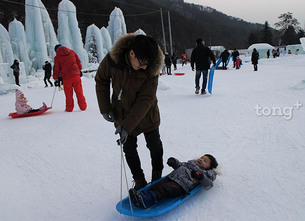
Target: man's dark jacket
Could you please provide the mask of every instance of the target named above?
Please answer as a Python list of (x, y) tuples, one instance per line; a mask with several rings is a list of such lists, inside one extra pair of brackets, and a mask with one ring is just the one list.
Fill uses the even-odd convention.
[(191, 57), (191, 66), (193, 70), (194, 68), (194, 63), (196, 63), (196, 70), (206, 70), (210, 69), (210, 61), (211, 59), (214, 64), (216, 63), (214, 55), (212, 51), (207, 47), (206, 47), (200, 43), (192, 52)]

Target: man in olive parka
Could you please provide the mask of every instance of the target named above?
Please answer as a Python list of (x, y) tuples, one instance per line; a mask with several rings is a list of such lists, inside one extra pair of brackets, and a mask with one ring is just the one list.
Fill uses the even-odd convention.
[(145, 35), (127, 34), (117, 39), (111, 50), (105, 57), (99, 66), (95, 79), (96, 81), (96, 93), (100, 112), (107, 121), (113, 122), (116, 129), (115, 134), (120, 134), (120, 138), (128, 165), (135, 181), (135, 190), (144, 187), (147, 183), (141, 166), (141, 162), (137, 150), (137, 136), (144, 132), (147, 147), (150, 151), (152, 167), (152, 181), (159, 179), (162, 175), (163, 163), (163, 148), (159, 133), (160, 117), (158, 106), (158, 101), (156, 96), (159, 74), (163, 66), (164, 56), (159, 46), (153, 38)]

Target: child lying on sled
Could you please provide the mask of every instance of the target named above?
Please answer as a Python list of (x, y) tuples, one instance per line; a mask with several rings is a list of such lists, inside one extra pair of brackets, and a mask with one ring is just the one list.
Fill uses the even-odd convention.
[(39, 111), (44, 110), (48, 107), (47, 106), (43, 101), (43, 106), (38, 109), (34, 109), (26, 103), (28, 102), (22, 91), (21, 91), (17, 89), (15, 91), (16, 96), (16, 100), (15, 107), (17, 114), (22, 114), (35, 112)]
[(147, 208), (160, 201), (165, 198), (176, 197), (186, 194), (190, 192), (196, 187), (200, 184), (207, 190), (213, 186), (212, 180), (213, 182), (216, 178), (216, 173), (213, 169), (219, 165), (216, 160), (211, 154), (206, 154), (196, 160), (190, 160), (186, 162), (182, 162), (172, 157), (168, 159), (167, 164), (175, 170), (165, 177), (165, 178), (154, 184), (147, 190), (137, 191), (132, 188), (129, 191), (129, 195), (132, 202), (136, 207), (140, 207)]

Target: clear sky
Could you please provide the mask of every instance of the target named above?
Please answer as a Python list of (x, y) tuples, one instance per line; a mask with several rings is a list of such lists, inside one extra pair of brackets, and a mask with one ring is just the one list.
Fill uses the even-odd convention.
[(282, 14), (289, 12), (293, 13), (294, 18), (296, 18), (300, 23), (301, 28), (305, 29), (304, 25), (305, 21), (305, 0), (257, 0), (253, 1), (241, 0), (184, 0), (184, 2), (198, 4), (211, 7), (225, 14), (242, 19), (249, 22), (258, 23), (264, 24), (266, 20), (272, 28), (273, 24), (279, 21), (278, 17)]

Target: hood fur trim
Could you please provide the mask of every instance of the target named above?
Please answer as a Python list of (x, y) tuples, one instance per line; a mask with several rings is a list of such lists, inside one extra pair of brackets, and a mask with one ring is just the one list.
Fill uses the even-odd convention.
[[(131, 33), (122, 36), (118, 39), (115, 41), (109, 54), (110, 54), (111, 59), (116, 63), (124, 63), (123, 61), (126, 51), (127, 53), (130, 49), (130, 42), (134, 39), (137, 34), (133, 33)], [(159, 45), (158, 46), (158, 54), (157, 56), (152, 63), (146, 70), (148, 74), (152, 76), (156, 76), (159, 75), (162, 68), (164, 64), (164, 55)]]

